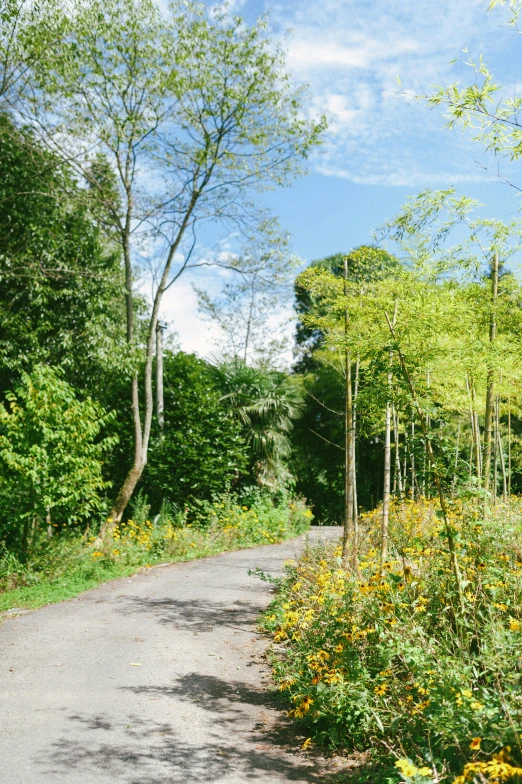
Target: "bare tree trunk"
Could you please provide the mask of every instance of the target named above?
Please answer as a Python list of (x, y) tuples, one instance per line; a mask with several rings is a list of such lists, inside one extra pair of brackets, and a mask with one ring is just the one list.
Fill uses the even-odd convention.
[(492, 446), (493, 466), (493, 487), (492, 489), (493, 503), (495, 506), (498, 489), (498, 413), (498, 396), (495, 396), (494, 400), (493, 421), (493, 442)]
[(164, 398), (163, 355), (163, 333), (164, 327), (158, 320), (156, 327), (156, 400), (157, 418), (160, 434), (160, 438), (163, 439), (164, 433)]
[(410, 452), (411, 478), (411, 498), (413, 502), (415, 499), (415, 485), (416, 481), (415, 464), (414, 442), (415, 434), (415, 426), (413, 414), (412, 410), (411, 431), (411, 448)]
[(504, 504), (506, 503), (508, 498), (508, 488), (505, 458), (503, 450), (502, 439), (500, 429), (497, 429), (498, 452), (500, 461), (502, 480), (503, 491), (502, 495)]
[(344, 292), (345, 300), (344, 331), (345, 345), (344, 349), (345, 373), (345, 514), (343, 544), (343, 564), (348, 565), (356, 559), (356, 547), (354, 521), (353, 464), (353, 450), (352, 446), (353, 432), (353, 404), (352, 393), (351, 360), (348, 347), (348, 321), (349, 317), (348, 310), (348, 261), (345, 256), (344, 263)]
[[(489, 490), (491, 482), (492, 430), (494, 398), (494, 370), (491, 358), (490, 359), (487, 377), (486, 404), (485, 415), (484, 440), (484, 472), (483, 481), (485, 490)], [(496, 338), (496, 309), (498, 294), (498, 282), (499, 260), (498, 253), (495, 253), (491, 265), (491, 282), (492, 286), (491, 299), (491, 309), (489, 335), (490, 350), (492, 349)]]
[(353, 400), (353, 410), (352, 419), (353, 427), (352, 450), (353, 493), (353, 502), (354, 510), (353, 512), (355, 537), (357, 541), (358, 533), (358, 506), (356, 466), (357, 417), (357, 402), (359, 382), (360, 359), (357, 357), (355, 369), (355, 374)]
[[(393, 352), (390, 349), (388, 359), (387, 390), (387, 397), (385, 413), (385, 433), (384, 456), (384, 477), (382, 518), (381, 527), (381, 566), (387, 560), (388, 546), (389, 516), (390, 488), (391, 488), (391, 437), (392, 387), (392, 374)], [(395, 304), (392, 325), (394, 328), (396, 321), (398, 304), (396, 300)]]
[[(473, 460), (476, 442), (475, 433), (475, 419), (470, 388), (469, 380), (466, 377), (466, 388), (468, 395), (470, 416), (471, 434), (470, 459), (469, 462), (469, 479), (471, 483), (473, 472)], [(478, 467), (478, 455), (477, 457), (477, 475), (480, 479), (480, 470)]]
[[(388, 400), (386, 404), (385, 417), (385, 432), (384, 455), (384, 476), (382, 517), (381, 528), (381, 566), (387, 560), (388, 544), (389, 510), (391, 475), (391, 402)], [(389, 382), (391, 383), (390, 374), (389, 375)]]
[(393, 421), (395, 445), (395, 461), (394, 484), (394, 495), (397, 489), (401, 498), (403, 494), (403, 490), (400, 459), (399, 428), (399, 420), (398, 413), (395, 408), (393, 405)]
[[(134, 373), (132, 380), (132, 408), (134, 424), (134, 461), (117, 496), (110, 514), (100, 529), (100, 536), (104, 539), (120, 520), (146, 466), (153, 414), (153, 362), (156, 339), (156, 330), (162, 298), (168, 282), (173, 261), (202, 190), (206, 183), (193, 191), (191, 200), (177, 233), (170, 246), (157, 290), (154, 299), (147, 332), (147, 340), (145, 354), (144, 385), (143, 426), (139, 407), (139, 396), (138, 373)], [(127, 332), (127, 341), (131, 346), (134, 342), (134, 297), (132, 287), (132, 261), (130, 251), (130, 238), (132, 222), (131, 200), (129, 195), (129, 207), (122, 235), (126, 276)], [(189, 258), (176, 276), (182, 273)]]
[(512, 471), (511, 458), (511, 400), (509, 397), (508, 406), (508, 497), (512, 496), (511, 495), (511, 475)]
[(457, 435), (455, 454), (454, 471), (452, 483), (452, 497), (454, 497), (458, 466), (459, 452), (459, 443), (460, 439), (461, 423), (459, 419)]

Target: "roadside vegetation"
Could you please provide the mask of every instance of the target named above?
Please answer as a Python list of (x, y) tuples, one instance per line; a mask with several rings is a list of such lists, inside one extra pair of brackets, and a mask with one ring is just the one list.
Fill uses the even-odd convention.
[(48, 537), (46, 533), (32, 546), (29, 557), (21, 560), (4, 545), (0, 554), (0, 612), (18, 608), (32, 608), (73, 597), (81, 592), (108, 580), (134, 573), (139, 569), (147, 569), (159, 564), (182, 562), (231, 550), (280, 542), (303, 533), (310, 524), (311, 513), (302, 502), (282, 497), (277, 504), (271, 498), (254, 493), (240, 505), (236, 497), (228, 495), (190, 509), (174, 512), (165, 503), (158, 515), (150, 516), (150, 507), (141, 496), (137, 497), (131, 517), (113, 529), (111, 537), (103, 542), (88, 529), (82, 534), (72, 530)]
[(276, 683), (288, 698), (289, 711), (313, 742), (358, 753), (360, 781), (396, 781), (400, 771), (404, 781), (426, 784), (433, 781), (503, 781), (522, 773), (521, 736), (522, 675), (518, 654), (522, 629), (522, 506), (517, 498), (484, 516), (480, 504), (456, 501), (449, 510), (455, 534), (464, 595), (463, 612), (449, 566), (438, 502), (422, 499), (394, 503), (390, 511), (390, 552), (384, 564), (380, 557), (380, 510), (362, 517), (363, 538), (356, 572), (342, 569), (342, 545), (309, 549), (298, 563), (288, 563), (275, 601), (264, 616), (263, 625), (274, 637), (272, 661)]
[[(152, 0), (5, 0), (0, 18), (0, 610), (33, 607), (67, 598), (108, 579), (155, 566), (249, 546), (276, 543), (303, 532), (310, 523), (340, 526), (340, 544), (306, 551), (299, 563), (289, 565), (263, 625), (273, 636), (273, 674), (309, 745), (352, 755), (351, 781), (372, 784), (497, 784), (522, 777), (522, 278), (522, 224), (515, 212), (506, 222), (488, 215), (484, 205), (451, 187), (416, 194), (364, 244), (305, 264), (292, 255), (290, 239), (257, 195), (293, 182), (324, 137), (328, 122), (307, 109), (316, 104), (305, 88), (295, 85), (264, 18), (249, 26), (225, 4), (219, 7), (174, 0), (168, 8)], [(489, 151), (516, 162), (522, 155), (519, 115), (522, 98), (503, 92), (482, 60), (470, 62), (472, 80), (417, 97), (432, 108), (442, 106), (450, 125), (472, 129)], [(216, 337), (216, 352), (204, 359), (181, 350), (175, 330), (165, 321), (167, 291), (178, 304), (177, 282), (198, 268), (209, 291), (197, 289), (201, 314)], [(293, 296), (297, 322), (294, 345), (284, 322)], [(522, 11), (520, 0), (493, 0), (490, 7), (509, 5), (513, 25)]]

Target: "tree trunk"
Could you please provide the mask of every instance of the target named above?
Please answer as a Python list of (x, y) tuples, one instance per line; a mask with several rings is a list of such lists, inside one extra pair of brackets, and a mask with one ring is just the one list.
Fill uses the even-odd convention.
[(159, 321), (156, 327), (156, 400), (157, 418), (160, 434), (160, 438), (163, 439), (164, 431), (164, 400), (163, 377), (163, 333), (164, 327)]
[[(148, 328), (145, 358), (144, 385), (143, 428), (139, 405), (139, 396), (138, 373), (134, 373), (131, 384), (132, 408), (134, 427), (134, 461), (119, 492), (109, 516), (100, 529), (100, 535), (103, 539), (118, 524), (146, 466), (153, 413), (153, 361), (159, 312), (163, 295), (167, 286), (173, 261), (202, 190), (202, 186), (194, 188), (191, 199), (180, 226), (170, 246), (157, 290), (154, 299)], [(129, 194), (129, 207), (127, 213), (125, 226), (122, 230), (122, 244), (124, 255), (126, 279), (127, 329), (127, 341), (131, 346), (134, 342), (134, 297), (132, 287), (132, 262), (130, 250), (130, 237), (132, 225), (132, 201)], [(188, 261), (188, 257), (177, 276), (180, 275)]]
[(415, 435), (415, 425), (412, 410), (411, 433), (411, 448), (410, 452), (411, 466), (411, 498), (413, 502), (415, 499), (415, 486), (416, 482), (415, 461), (414, 443)]
[(385, 433), (384, 456), (384, 476), (383, 499), (381, 530), (381, 566), (387, 560), (388, 544), (389, 508), (391, 476), (391, 403), (387, 400), (385, 415)]
[(353, 400), (353, 407), (352, 422), (353, 426), (352, 449), (352, 462), (353, 484), (353, 506), (354, 532), (357, 540), (358, 534), (358, 506), (357, 487), (356, 464), (357, 418), (357, 403), (359, 380), (359, 374), (360, 362), (359, 357), (357, 357), (355, 369), (355, 374)]
[[(385, 433), (384, 456), (384, 477), (382, 518), (381, 527), (381, 566), (387, 560), (388, 546), (389, 510), (391, 479), (391, 420), (392, 404), (391, 400), (392, 394), (392, 373), (393, 353), (390, 349), (388, 359), (387, 390), (387, 397), (385, 413)], [(396, 300), (395, 305), (392, 326), (395, 327), (398, 306)]]
[(452, 485), (452, 497), (454, 497), (455, 493), (456, 480), (457, 476), (458, 465), (459, 453), (459, 443), (460, 439), (461, 423), (459, 419), (458, 428), (456, 441), (455, 456), (454, 471)]
[[(491, 478), (492, 434), (494, 395), (494, 370), (491, 356), (487, 374), (486, 405), (485, 414), (484, 439), (484, 477), (483, 475), (484, 488), (487, 492), (490, 488)], [(498, 282), (499, 260), (498, 253), (495, 254), (491, 264), (491, 309), (489, 335), (490, 350), (492, 349), (496, 338), (496, 308), (498, 293)]]
[(398, 413), (393, 405), (393, 423), (394, 429), (395, 451), (394, 492), (395, 495), (397, 488), (401, 498), (403, 494), (403, 490), (401, 468), (400, 460), (399, 427)]
[(354, 562), (356, 557), (356, 547), (353, 510), (354, 499), (353, 490), (353, 451), (352, 447), (353, 431), (353, 411), (351, 365), (351, 360), (348, 348), (348, 289), (347, 285), (348, 273), (347, 258), (344, 258), (344, 292), (346, 304), (345, 308), (344, 327), (345, 349), (344, 354), (345, 368), (345, 513), (343, 543), (343, 564), (346, 566)]
[(508, 489), (507, 487), (508, 497), (512, 496), (511, 495), (511, 474), (512, 470), (511, 459), (511, 401), (509, 397), (508, 406)]

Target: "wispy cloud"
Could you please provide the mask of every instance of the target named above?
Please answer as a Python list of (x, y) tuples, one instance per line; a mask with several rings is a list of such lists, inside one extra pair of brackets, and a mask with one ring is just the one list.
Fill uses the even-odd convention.
[[(315, 168), (322, 173), (371, 184), (418, 186), (475, 181), (489, 178), (473, 164), (480, 152), (465, 136), (455, 134), (450, 138), (439, 133), (443, 122), (440, 113), (429, 113), (425, 107), (405, 97), (405, 89), (414, 93), (457, 78), (449, 62), (461, 54), (465, 45), (483, 52), (484, 42), (493, 51), (504, 32), (498, 28), (499, 19), (486, 13), (488, 3), (484, 0), (402, 0), (392, 3), (387, 0), (302, 0), (297, 4), (285, 0), (277, 3), (271, 15), (277, 35), (290, 28), (287, 42), (289, 66), (299, 80), (310, 83), (314, 97), (313, 109), (325, 111), (332, 121), (328, 141), (315, 160)], [(401, 78), (402, 88), (397, 84), (397, 76)]]

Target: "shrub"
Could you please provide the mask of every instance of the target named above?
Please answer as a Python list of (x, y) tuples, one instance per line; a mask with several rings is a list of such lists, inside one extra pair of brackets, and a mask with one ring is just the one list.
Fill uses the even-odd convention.
[(59, 527), (87, 520), (90, 516), (101, 513), (104, 507), (103, 491), (110, 485), (102, 477), (102, 460), (104, 454), (114, 442), (114, 438), (99, 439), (100, 430), (110, 418), (90, 397), (82, 401), (77, 398), (73, 388), (61, 378), (59, 372), (47, 366), (37, 365), (31, 375), (23, 374), (21, 383), (14, 393), (8, 393), (9, 407), (0, 405), (0, 463), (2, 467), (2, 478), (0, 482), (0, 522), (8, 539), (15, 542), (24, 551), (28, 549), (31, 529), (31, 539), (35, 536), (38, 527), (44, 521), (50, 526)]

